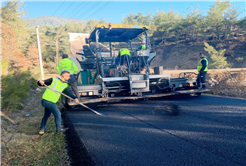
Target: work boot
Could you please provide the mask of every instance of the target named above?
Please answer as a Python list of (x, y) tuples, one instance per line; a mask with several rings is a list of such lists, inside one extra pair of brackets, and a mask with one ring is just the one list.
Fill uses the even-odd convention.
[(44, 130), (40, 130), (39, 133), (40, 135), (44, 135), (43, 134), (48, 132), (46, 129)]
[(67, 131), (69, 129), (67, 128), (62, 128), (61, 130), (57, 130), (56, 133), (60, 133), (63, 132), (63, 133)]

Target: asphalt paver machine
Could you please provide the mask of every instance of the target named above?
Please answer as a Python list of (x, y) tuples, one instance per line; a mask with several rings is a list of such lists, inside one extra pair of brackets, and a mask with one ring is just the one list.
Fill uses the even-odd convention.
[[(163, 74), (163, 66), (155, 67), (153, 73), (150, 70), (151, 61), (155, 58), (156, 54), (155, 51), (151, 51), (148, 38), (147, 28), (145, 27), (117, 24), (113, 25), (112, 24), (106, 25), (100, 24), (95, 27), (86, 40), (86, 45), (83, 45), (83, 53), (77, 53), (76, 58), (79, 63), (82, 70), (79, 79), (81, 82), (78, 81), (78, 89), (81, 96), (81, 103), (85, 104), (92, 103), (106, 103), (127, 100), (146, 99), (154, 97), (159, 97), (179, 95), (200, 95), (208, 90), (201, 90), (197, 85), (196, 77), (187, 77), (188, 73), (180, 73), (179, 78), (171, 78), (171, 74)], [(118, 65), (118, 50), (113, 49), (114, 42), (115, 44), (123, 43), (127, 44), (132, 56), (126, 59), (126, 64), (122, 65)], [(134, 50), (132, 41), (140, 35), (145, 35), (147, 49), (138, 51)], [(62, 102), (66, 106), (76, 105), (73, 101), (67, 100)], [(107, 43), (109, 48), (107, 53), (101, 43)]]

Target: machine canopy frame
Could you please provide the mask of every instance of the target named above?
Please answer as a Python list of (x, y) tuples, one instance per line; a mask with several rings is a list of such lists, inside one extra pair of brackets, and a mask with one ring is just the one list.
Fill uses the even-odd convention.
[(96, 32), (98, 31), (99, 36), (98, 41), (99, 42), (127, 42), (134, 39), (135, 38), (140, 34), (147, 31), (147, 29), (145, 28), (100, 28), (96, 27), (90, 34), (89, 38), (89, 42), (96, 42)]

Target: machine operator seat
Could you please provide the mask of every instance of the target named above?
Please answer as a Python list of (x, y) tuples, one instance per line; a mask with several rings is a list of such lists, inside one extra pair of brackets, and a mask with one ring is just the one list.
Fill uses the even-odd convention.
[(88, 45), (83, 45), (83, 49), (84, 55), (86, 58), (95, 58), (94, 54), (93, 53), (89, 47)]

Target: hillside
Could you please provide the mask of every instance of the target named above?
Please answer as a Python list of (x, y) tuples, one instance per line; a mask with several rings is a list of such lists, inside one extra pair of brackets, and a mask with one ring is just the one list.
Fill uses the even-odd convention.
[[(173, 42), (173, 43), (163, 45), (159, 44), (160, 40), (155, 40), (155, 45), (153, 49), (155, 50), (157, 54), (155, 59), (152, 61), (151, 66), (152, 67), (158, 66), (162, 66), (166, 69), (175, 69), (175, 65), (178, 69), (196, 69), (197, 67), (198, 61), (200, 60), (199, 55), (199, 53), (203, 51), (208, 58), (209, 62), (209, 68), (215, 68), (211, 66), (213, 62), (210, 55), (209, 56), (208, 52), (204, 51), (204, 42), (209, 42), (207, 43), (211, 45), (217, 50), (226, 49), (225, 55), (223, 56), (227, 57), (227, 62), (230, 63), (232, 68), (245, 68), (246, 64), (245, 53), (246, 48), (244, 39), (240, 41), (239, 40), (235, 40), (228, 45), (218, 41), (206, 41), (194, 43), (184, 42), (180, 42), (177, 44)], [(237, 60), (237, 58), (242, 58), (241, 60)]]
[(54, 27), (56, 27), (60, 25), (64, 25), (65, 23), (72, 22), (76, 22), (81, 23), (85, 25), (88, 21), (88, 20), (79, 19), (71, 18), (62, 17), (54, 16), (41, 16), (39, 17), (32, 17), (24, 18), (22, 19), (26, 20), (29, 25), (29, 27), (37, 26), (41, 26), (52, 25)]

